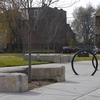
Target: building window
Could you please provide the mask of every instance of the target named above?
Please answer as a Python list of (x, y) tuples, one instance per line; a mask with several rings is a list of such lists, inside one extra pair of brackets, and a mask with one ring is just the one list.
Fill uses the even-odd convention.
[(33, 29), (34, 27), (34, 31), (37, 31), (37, 25), (34, 25)]
[(34, 12), (34, 17), (37, 17), (38, 15), (38, 9), (35, 9)]

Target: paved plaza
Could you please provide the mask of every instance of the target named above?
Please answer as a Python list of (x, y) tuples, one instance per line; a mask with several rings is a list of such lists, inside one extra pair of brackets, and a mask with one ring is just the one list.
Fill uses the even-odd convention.
[[(33, 90), (27, 92), (21, 93), (0, 93), (0, 100), (100, 100), (100, 69), (98, 69), (98, 70), (94, 76), (89, 75), (91, 74), (91, 73), (94, 69), (89, 61), (82, 61), (84, 62), (80, 62), (76, 65), (75, 66), (79, 67), (77, 68), (76, 68), (80, 75), (78, 76), (75, 75), (72, 71), (70, 63), (65, 64), (67, 63), (55, 64), (58, 65), (65, 66), (66, 70), (66, 81), (64, 82), (60, 82), (48, 85), (40, 88), (36, 88)], [(100, 68), (100, 63), (99, 66)], [(50, 64), (49, 65), (50, 67)]]

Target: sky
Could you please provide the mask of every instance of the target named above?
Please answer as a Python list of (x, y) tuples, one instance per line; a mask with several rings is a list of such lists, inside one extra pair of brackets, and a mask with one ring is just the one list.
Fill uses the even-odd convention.
[[(56, 6), (60, 8), (65, 10), (67, 13), (66, 12), (67, 16), (67, 19), (69, 23), (71, 20), (73, 20), (73, 18), (72, 14), (74, 9), (81, 6), (85, 7), (90, 4), (94, 7), (96, 8), (99, 4), (100, 6), (100, 0), (58, 0), (60, 1), (56, 3), (52, 6)], [(74, 3), (75, 2), (77, 3)]]

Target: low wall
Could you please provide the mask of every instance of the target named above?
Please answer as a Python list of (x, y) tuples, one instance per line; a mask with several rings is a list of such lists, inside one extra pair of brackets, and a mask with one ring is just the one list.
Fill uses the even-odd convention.
[(0, 92), (23, 92), (28, 91), (28, 79), (27, 75), (20, 73), (0, 73)]
[[(32, 65), (31, 72), (31, 77), (32, 75), (31, 79), (34, 80), (50, 80), (59, 81), (60, 82), (65, 81), (65, 67), (58, 64), (43, 64), (41, 65)], [(12, 73), (17, 73), (15, 72), (20, 73), (28, 74), (28, 66), (23, 66), (21, 67), (14, 67), (0, 68), (0, 72), (3, 73), (9, 73), (7, 72)]]
[[(57, 54), (32, 54), (31, 57), (33, 60), (38, 60), (51, 62), (58, 63), (67, 63), (71, 61), (72, 57), (71, 55)], [(25, 56), (28, 60), (28, 54), (27, 54)]]

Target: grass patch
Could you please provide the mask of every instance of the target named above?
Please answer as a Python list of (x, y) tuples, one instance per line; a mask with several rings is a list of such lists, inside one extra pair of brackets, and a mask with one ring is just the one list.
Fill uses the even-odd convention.
[(76, 57), (75, 60), (80, 61), (87, 61), (92, 60), (92, 57)]
[[(24, 58), (25, 57), (21, 54), (0, 54), (0, 67), (5, 67), (18, 66), (28, 65), (28, 60)], [(40, 61), (32, 61), (32, 65), (41, 64), (46, 64), (50, 62)]]
[[(78, 61), (91, 61), (92, 60), (92, 56), (88, 56), (90, 57), (76, 57), (75, 60)], [(99, 59), (100, 61), (100, 55), (96, 55), (98, 61)]]

